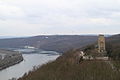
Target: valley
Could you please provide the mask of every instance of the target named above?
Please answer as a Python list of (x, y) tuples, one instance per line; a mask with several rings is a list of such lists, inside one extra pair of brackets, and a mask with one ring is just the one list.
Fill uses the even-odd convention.
[(93, 57), (100, 56), (104, 56), (102, 55), (98, 55), (101, 53), (96, 52), (96, 42), (93, 44), (86, 46), (85, 46), (82, 48), (67, 50), (69, 51), (65, 52), (59, 57), (54, 61), (46, 64), (31, 72), (27, 75), (25, 75), (21, 78), (17, 79), (20, 80), (53, 80), (89, 80), (119, 80), (120, 78), (119, 73), (120, 75), (120, 60), (119, 62), (120, 57), (118, 56), (120, 53), (120, 49), (119, 45), (120, 41), (120, 35), (113, 35), (113, 36), (106, 38), (106, 49), (107, 51), (106, 55), (110, 57), (109, 58), (108, 60), (91, 59), (86, 60), (82, 59), (78, 60), (78, 58), (80, 57), (76, 56), (81, 50), (85, 52), (86, 54), (86, 56), (95, 56)]

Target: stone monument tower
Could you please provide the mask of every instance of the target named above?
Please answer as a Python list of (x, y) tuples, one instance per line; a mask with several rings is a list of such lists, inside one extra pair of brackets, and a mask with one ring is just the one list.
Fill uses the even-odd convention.
[(101, 53), (105, 53), (106, 52), (105, 43), (105, 39), (104, 35), (99, 35), (98, 42), (98, 52)]

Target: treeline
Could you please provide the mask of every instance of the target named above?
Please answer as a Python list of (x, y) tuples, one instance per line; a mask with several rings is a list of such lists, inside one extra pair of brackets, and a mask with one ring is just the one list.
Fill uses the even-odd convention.
[(116, 36), (109, 37), (106, 41), (106, 45), (107, 55), (113, 59), (116, 60), (120, 60), (120, 35), (114, 35)]

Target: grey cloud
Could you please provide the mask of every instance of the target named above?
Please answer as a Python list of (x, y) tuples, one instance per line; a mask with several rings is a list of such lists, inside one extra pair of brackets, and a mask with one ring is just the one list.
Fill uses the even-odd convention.
[[(72, 29), (74, 33), (79, 33), (79, 29), (82, 32), (88, 33), (90, 32), (89, 29), (95, 29), (94, 33), (101, 32), (98, 30), (102, 30), (101, 26), (107, 26), (106, 28), (107, 31), (107, 29), (112, 32), (111, 30), (115, 24), (120, 25), (120, 24), (117, 23), (120, 21), (120, 11), (119, 6), (120, 8), (120, 2), (114, 2), (114, 0), (74, 0), (75, 1), (71, 0), (13, 0), (9, 0), (1, 2), (7, 5), (5, 9), (6, 9), (4, 13), (2, 14), (0, 14), (0, 19), (6, 21), (6, 25), (5, 26), (15, 26), (13, 27), (17, 29), (18, 29), (18, 27), (22, 27), (19, 29), (23, 29), (27, 26), (31, 28), (30, 31), (34, 30), (33, 33), (35, 32), (35, 33), (40, 31), (40, 33), (43, 33), (47, 31), (48, 30), (52, 30), (48, 32), (54, 34), (60, 31), (60, 33), (72, 33)], [(0, 23), (0, 27), (1, 26), (5, 24)], [(17, 23), (14, 25), (14, 20)], [(117, 30), (120, 30), (120, 28), (117, 27)], [(22, 34), (27, 33), (23, 31)], [(108, 28), (108, 25), (111, 27), (111, 28)], [(18, 26), (16, 27), (16, 25), (20, 25)], [(3, 9), (3, 7), (0, 8)], [(12, 21), (13, 23), (11, 23)], [(8, 11), (10, 12), (7, 12)], [(10, 14), (7, 14), (8, 13)], [(107, 22), (107, 25), (106, 24)], [(55, 29), (57, 30), (54, 30)]]

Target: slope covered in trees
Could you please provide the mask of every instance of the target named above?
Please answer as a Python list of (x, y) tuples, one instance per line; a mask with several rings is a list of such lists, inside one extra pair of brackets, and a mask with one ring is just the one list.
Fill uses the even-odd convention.
[(113, 58), (114, 59), (118, 59), (116, 60), (120, 59), (120, 33), (119, 35), (115, 35), (108, 38), (107, 37), (106, 43), (106, 47), (108, 56)]
[[(110, 61), (98, 60), (84, 60), (79, 63), (79, 65), (76, 61), (76, 57), (75, 56), (77, 52), (81, 50), (81, 49), (76, 49), (78, 50), (70, 50), (66, 52), (56, 60), (52, 62), (50, 62), (44, 65), (39, 68), (35, 69), (27, 74), (26, 74), (21, 78), (18, 80), (120, 80), (120, 75), (119, 77), (120, 71), (120, 61), (108, 60)], [(111, 56), (110, 57), (114, 58), (110, 55), (114, 54), (114, 48), (117, 54), (118, 53), (119, 55), (120, 49), (118, 49), (117, 48), (116, 50), (116, 46), (120, 47), (119, 46), (118, 44), (120, 44), (119, 37), (120, 35), (116, 35), (106, 39), (107, 44), (106, 46), (108, 51), (111, 50), (111, 52), (107, 53)], [(89, 46), (82, 48), (82, 50), (84, 50), (88, 51), (92, 54), (95, 52), (89, 51), (94, 49), (94, 45), (90, 46)], [(109, 46), (109, 42), (110, 44), (112, 46)], [(117, 55), (114, 56), (117, 57)], [(114, 69), (115, 68), (117, 69)]]

